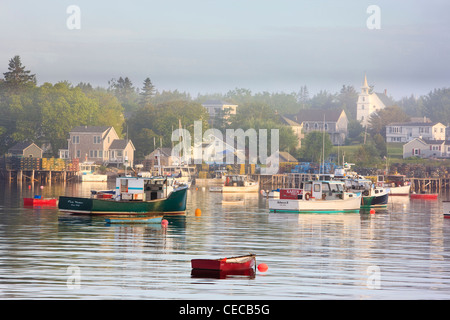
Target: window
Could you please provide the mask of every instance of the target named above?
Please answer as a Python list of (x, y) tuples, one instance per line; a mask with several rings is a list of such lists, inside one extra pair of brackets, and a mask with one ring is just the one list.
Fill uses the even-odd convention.
[(96, 144), (100, 144), (101, 142), (101, 136), (94, 136), (93, 139), (94, 137), (94, 142), (92, 143)]
[(325, 123), (325, 127), (324, 127), (327, 132), (328, 130), (328, 125), (329, 124)]
[(102, 150), (98, 150), (98, 156), (99, 158), (103, 158), (103, 151)]
[(72, 136), (72, 143), (74, 144), (78, 144), (80, 143), (80, 139), (79, 138), (81, 137), (77, 136)]
[(362, 105), (361, 109), (364, 110), (364, 105)]
[(76, 158), (81, 158), (81, 152), (82, 151), (78, 150), (76, 152)]

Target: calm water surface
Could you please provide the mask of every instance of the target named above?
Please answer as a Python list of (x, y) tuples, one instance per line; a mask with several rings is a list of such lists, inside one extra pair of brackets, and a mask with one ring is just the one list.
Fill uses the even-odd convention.
[[(89, 195), (91, 189), (104, 189), (111, 186), (99, 183), (54, 184), (43, 188), (1, 183), (0, 189), (0, 298), (5, 299), (287, 299), (450, 299), (450, 219), (442, 218), (442, 202), (448, 195), (441, 195), (438, 201), (409, 200), (409, 197), (391, 197), (388, 209), (372, 214), (365, 212), (357, 214), (280, 214), (268, 213), (267, 200), (259, 195), (246, 195), (244, 204), (222, 204), (223, 194), (192, 188), (188, 194), (188, 210), (185, 217), (166, 217), (170, 224), (166, 229), (158, 225), (106, 225), (103, 218), (60, 214), (56, 208), (23, 208), (23, 198), (39, 194), (48, 197), (63, 195)], [(257, 263), (266, 263), (270, 269), (264, 273), (257, 271), (254, 276), (232, 275), (220, 279), (204, 275), (197, 277), (191, 275), (190, 260), (194, 258), (217, 258), (250, 253), (257, 254)], [(202, 209), (202, 216), (196, 217), (194, 213), (196, 208)]]

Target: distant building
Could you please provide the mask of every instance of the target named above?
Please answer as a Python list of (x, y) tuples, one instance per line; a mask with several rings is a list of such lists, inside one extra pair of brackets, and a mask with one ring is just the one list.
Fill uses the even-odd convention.
[(209, 115), (209, 121), (210, 125), (214, 126), (214, 122), (219, 119), (222, 120), (222, 119), (226, 119), (231, 115), (236, 114), (236, 112), (238, 105), (237, 105), (220, 100), (206, 100), (202, 105), (207, 111)]
[(298, 122), (293, 120), (292, 117), (284, 116), (280, 116), (280, 120), (281, 120), (283, 124), (290, 126), (294, 134), (298, 139), (298, 143), (297, 147), (300, 148), (301, 148), (301, 141), (304, 137), (303, 128), (303, 124), (298, 123)]
[(169, 148), (157, 148), (149, 154), (148, 155), (144, 157), (144, 163), (143, 161), (145, 171), (151, 171), (153, 167), (158, 165), (165, 166), (171, 166), (175, 162), (171, 154), (173, 149)]
[(131, 140), (120, 139), (112, 126), (79, 126), (72, 129), (69, 134), (68, 144), (68, 148), (59, 150), (60, 158), (67, 159), (80, 159), (81, 162), (91, 162), (108, 165), (112, 164), (133, 166), (134, 160), (134, 154), (135, 148)]
[(31, 142), (20, 142), (15, 145), (9, 149), (8, 150), (8, 154), (13, 157), (27, 157), (38, 158), (42, 158), (43, 152), (43, 150), (35, 144)]
[(332, 110), (310, 109), (300, 110), (299, 114), (290, 115), (289, 118), (296, 123), (301, 126), (303, 134), (299, 137), (303, 138), (303, 136), (313, 131), (324, 131), (328, 133), (333, 144), (336, 145), (343, 145), (348, 133), (348, 119), (344, 110)]
[(403, 145), (403, 158), (413, 157), (428, 158), (450, 158), (450, 141), (446, 140), (431, 140), (420, 138), (415, 138)]
[(370, 88), (367, 82), (367, 78), (365, 75), (363, 85), (361, 88), (361, 92), (358, 97), (357, 106), (357, 119), (361, 124), (364, 127), (368, 125), (368, 121), (371, 115), (376, 112), (383, 109), (392, 104), (391, 100), (387, 97), (386, 93), (370, 93)]
[(425, 140), (446, 140), (446, 126), (441, 123), (437, 122), (407, 122), (405, 123), (392, 123), (386, 126), (386, 142), (396, 142), (405, 143), (417, 138), (421, 138)]

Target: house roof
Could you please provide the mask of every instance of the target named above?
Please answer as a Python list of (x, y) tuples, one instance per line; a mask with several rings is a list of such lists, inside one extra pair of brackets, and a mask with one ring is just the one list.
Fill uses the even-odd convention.
[(391, 123), (388, 125), (386, 126), (402, 126), (425, 127), (431, 127), (436, 125), (439, 124), (443, 125), (442, 123), (438, 122), (394, 122), (396, 123)]
[(12, 147), (8, 149), (9, 152), (18, 151), (22, 151), (26, 149), (30, 146), (34, 144), (37, 147), (42, 150), (41, 148), (40, 148), (32, 142), (20, 142), (18, 143)]
[(386, 107), (388, 107), (394, 105), (393, 101), (385, 94), (383, 93), (375, 93), (385, 106)]
[(236, 104), (228, 102), (221, 100), (208, 100), (201, 104), (204, 106), (207, 105), (214, 105), (218, 106), (227, 105), (236, 105)]
[(280, 115), (280, 119), (283, 123), (288, 125), (291, 126), (300, 126), (302, 125), (293, 119), (296, 119), (296, 115)]
[(108, 126), (76, 126), (78, 127), (74, 127), (70, 132), (77, 133), (101, 133), (106, 131), (110, 128), (112, 127)]
[(305, 121), (312, 121), (323, 122), (325, 116), (325, 122), (337, 122), (343, 112), (345, 115), (345, 111), (341, 109), (328, 110), (318, 109), (303, 109), (305, 110), (300, 110), (297, 116), (298, 121), (296, 122), (301, 123)]
[(290, 154), (287, 152), (279, 152), (279, 157), (280, 157), (279, 161), (282, 162), (297, 162), (298, 160)]
[(418, 137), (419, 138), (415, 138), (407, 143), (406, 144), (412, 143), (414, 141), (420, 141), (424, 144), (431, 145), (440, 145), (444, 144), (446, 145), (450, 145), (450, 141), (448, 140), (438, 140), (426, 139)]
[[(109, 148), (109, 149), (120, 150), (124, 150), (130, 142), (131, 143), (132, 143), (131, 140), (119, 139), (115, 139), (111, 144)], [(133, 148), (134, 150), (134, 145)]]

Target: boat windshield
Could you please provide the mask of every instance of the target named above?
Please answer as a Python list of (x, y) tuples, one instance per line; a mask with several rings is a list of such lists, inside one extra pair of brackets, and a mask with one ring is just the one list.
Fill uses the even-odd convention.
[(344, 187), (343, 184), (337, 183), (332, 183), (331, 185), (330, 183), (331, 191), (334, 192), (342, 192), (344, 191)]

